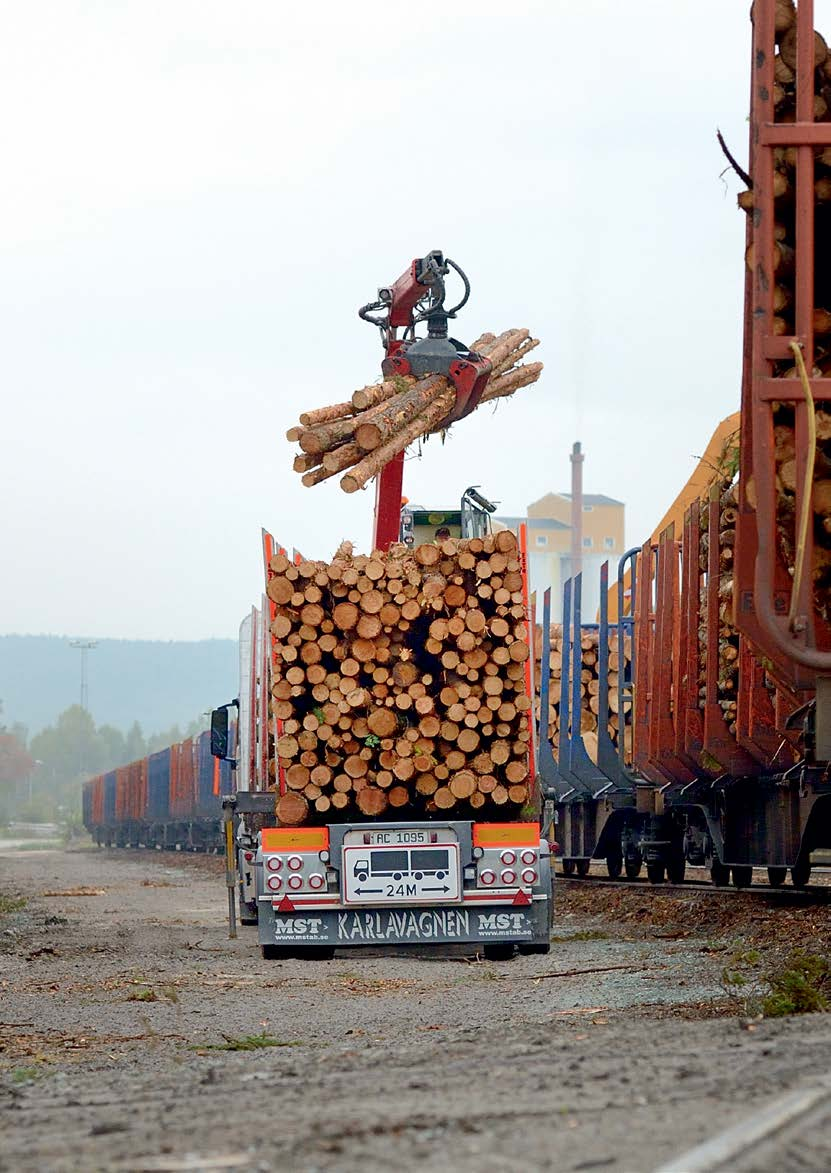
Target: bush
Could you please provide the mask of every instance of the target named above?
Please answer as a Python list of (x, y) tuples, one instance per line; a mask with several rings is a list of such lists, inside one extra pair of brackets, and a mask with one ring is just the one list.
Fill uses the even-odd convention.
[(831, 989), (831, 967), (825, 957), (800, 950), (793, 950), (781, 968), (769, 972), (765, 977), (770, 991), (762, 998), (761, 1009), (765, 1017), (777, 1017), (802, 1013), (824, 1012), (829, 1009), (829, 993)]

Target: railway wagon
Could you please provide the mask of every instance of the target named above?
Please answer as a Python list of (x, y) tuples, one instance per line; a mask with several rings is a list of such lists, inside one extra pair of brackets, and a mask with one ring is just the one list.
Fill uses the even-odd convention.
[[(85, 827), (99, 845), (211, 851), (222, 849), (222, 798), (235, 792), (235, 780), (231, 761), (221, 761), (211, 756), (209, 731), (87, 781), (83, 788), (83, 817)], [(232, 753), (236, 743), (236, 726), (232, 724), (230, 733)]]
[[(557, 675), (544, 651), (542, 685), (558, 698), (541, 706), (556, 734), (540, 739), (540, 769), (556, 807), (565, 874), (586, 874), (592, 859), (605, 859), (610, 876), (637, 875), (644, 863), (651, 881), (682, 880), (687, 863), (708, 865), (714, 884), (750, 885), (754, 866), (766, 868), (771, 885), (808, 883), (813, 850), (831, 847), (831, 278), (827, 262), (831, 241), (831, 131), (826, 102), (831, 65), (825, 40), (812, 30), (812, 5), (757, 0), (753, 7), (749, 172), (738, 206), (747, 213), (746, 272), (741, 410), (704, 478), (700, 468), (650, 539), (622, 559), (612, 600), (618, 624), (609, 626), (609, 590), (602, 591), (599, 646), (604, 655), (630, 641), (630, 663), (611, 683), (607, 664), (601, 674), (597, 752), (587, 753), (575, 683), (583, 674), (579, 577), (565, 586), (562, 665)], [(632, 731), (613, 748), (608, 732), (613, 711)]]

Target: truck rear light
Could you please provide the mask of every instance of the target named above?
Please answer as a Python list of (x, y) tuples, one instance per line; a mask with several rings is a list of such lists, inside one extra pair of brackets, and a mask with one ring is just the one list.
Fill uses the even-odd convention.
[(517, 858), (515, 852), (510, 850), (502, 851), (500, 858), (502, 863), (509, 866), (515, 864)]
[(251, 852), (244, 852), (244, 860), (249, 863), (254, 859), (254, 854)]
[(293, 855), (288, 858), (287, 862), (289, 870), (296, 871), (300, 870), (303, 865), (303, 861), (301, 857), (296, 855)]
[(289, 889), (297, 890), (302, 887), (303, 881), (302, 877), (296, 874), (289, 877), (288, 882)]
[(283, 862), (282, 858), (278, 856), (271, 856), (266, 859), (266, 866), (268, 870), (274, 872), (278, 871), (282, 868)]
[(516, 872), (510, 869), (502, 870), (501, 877), (502, 883), (506, 885), (511, 885), (516, 883), (517, 877)]
[(485, 869), (479, 873), (479, 881), (484, 885), (492, 885), (496, 879), (496, 875), (491, 869)]
[(272, 875), (267, 878), (266, 884), (268, 889), (273, 892), (279, 891), (282, 886), (282, 878), (276, 875)]
[(319, 852), (319, 856), (320, 860), (324, 863), (328, 863), (330, 859), (330, 854), (328, 850), (323, 851)]
[(524, 870), (522, 873), (522, 880), (524, 884), (530, 885), (536, 882), (537, 878), (537, 872), (530, 868)]
[(521, 859), (523, 864), (528, 865), (532, 865), (536, 863), (536, 853), (527, 849), (526, 851), (522, 852)]
[[(312, 873), (308, 878), (308, 883), (311, 888), (315, 890), (319, 890), (324, 886), (325, 878), (323, 874), (319, 873)], [(292, 877), (293, 879), (298, 877)]]

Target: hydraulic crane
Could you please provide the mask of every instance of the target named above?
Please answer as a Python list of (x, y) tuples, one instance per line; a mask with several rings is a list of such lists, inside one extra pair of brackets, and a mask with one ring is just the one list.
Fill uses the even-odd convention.
[[(381, 368), (385, 377), (412, 375), (419, 379), (431, 374), (445, 376), (456, 392), (455, 405), (443, 425), (448, 426), (475, 410), (492, 370), (489, 361), (449, 336), (448, 323), (468, 301), (470, 284), (463, 270), (438, 249), (421, 258), (414, 259), (408, 268), (391, 286), (379, 289), (377, 299), (359, 309), (359, 316), (379, 328), (385, 353)], [(384, 550), (400, 538), (404, 453), (400, 452), (386, 465), (377, 479), (372, 548)], [(464, 290), (461, 300), (451, 308), (445, 307), (446, 289), (445, 279), (451, 269), (461, 278)], [(415, 329), (420, 322), (427, 322), (427, 337), (416, 337)]]

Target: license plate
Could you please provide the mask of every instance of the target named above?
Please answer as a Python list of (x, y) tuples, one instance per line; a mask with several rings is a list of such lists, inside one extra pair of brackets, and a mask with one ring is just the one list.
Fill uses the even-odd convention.
[(460, 868), (458, 843), (425, 846), (345, 846), (343, 850), (343, 899), (346, 904), (370, 904), (451, 902), (460, 900)]
[(393, 829), (384, 831), (366, 832), (367, 845), (379, 845), (383, 846), (394, 845), (414, 845), (425, 844), (429, 842), (428, 831), (424, 829)]

